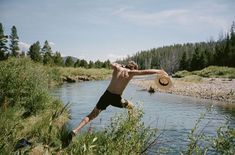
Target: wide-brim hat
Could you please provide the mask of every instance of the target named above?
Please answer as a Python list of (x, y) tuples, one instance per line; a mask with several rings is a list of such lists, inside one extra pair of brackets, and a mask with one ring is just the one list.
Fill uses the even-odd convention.
[(172, 81), (171, 78), (167, 75), (157, 75), (154, 81), (158, 88), (161, 89), (167, 90), (171, 88), (173, 84), (172, 85)]

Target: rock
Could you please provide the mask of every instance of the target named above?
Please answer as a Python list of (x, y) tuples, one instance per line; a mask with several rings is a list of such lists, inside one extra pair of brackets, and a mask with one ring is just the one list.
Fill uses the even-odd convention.
[(90, 78), (86, 76), (77, 76), (77, 79), (80, 81), (90, 81)]
[(68, 77), (70, 76), (66, 77), (67, 79), (65, 80), (69, 83), (73, 83), (76, 82), (76, 79), (72, 77)]
[(151, 85), (150, 88), (148, 90), (149, 93), (154, 93), (155, 91), (155, 90)]

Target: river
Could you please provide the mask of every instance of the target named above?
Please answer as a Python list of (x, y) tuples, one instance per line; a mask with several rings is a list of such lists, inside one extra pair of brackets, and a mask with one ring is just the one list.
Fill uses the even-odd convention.
[[(160, 137), (157, 145), (168, 148), (169, 154), (179, 154), (180, 150), (184, 149), (187, 144), (187, 137), (191, 129), (192, 129), (202, 113), (206, 113), (205, 117), (201, 123), (201, 127), (206, 126), (204, 133), (212, 136), (216, 134), (216, 129), (227, 122), (232, 126), (235, 127), (235, 109), (222, 107), (223, 106), (213, 105), (212, 101), (170, 94), (162, 93), (157, 93), (151, 94), (139, 87), (133, 84), (129, 84), (123, 94), (123, 98), (130, 100), (137, 105), (143, 107), (144, 115), (143, 120), (146, 125), (150, 125), (151, 127), (160, 129), (161, 136)], [(53, 94), (62, 100), (65, 104), (69, 102), (70, 104), (72, 118), (70, 123), (72, 127), (75, 127), (81, 120), (84, 117), (92, 110), (105, 90), (109, 82), (107, 79), (103, 81), (93, 81), (69, 84), (71, 83), (66, 83), (53, 91)], [(99, 116), (88, 125), (81, 130), (86, 131), (89, 126), (95, 127), (93, 130), (100, 130), (106, 126), (109, 122), (111, 117), (115, 117), (115, 113), (119, 113), (126, 109), (121, 109), (110, 106), (105, 110)]]

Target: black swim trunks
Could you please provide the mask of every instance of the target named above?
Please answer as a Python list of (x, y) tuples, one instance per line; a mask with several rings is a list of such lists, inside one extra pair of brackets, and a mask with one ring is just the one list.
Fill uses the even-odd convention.
[(104, 110), (110, 105), (121, 108), (125, 108), (128, 104), (128, 102), (122, 102), (122, 98), (121, 95), (115, 94), (112, 93), (107, 90), (106, 90), (99, 100), (96, 106), (98, 109), (103, 110)]

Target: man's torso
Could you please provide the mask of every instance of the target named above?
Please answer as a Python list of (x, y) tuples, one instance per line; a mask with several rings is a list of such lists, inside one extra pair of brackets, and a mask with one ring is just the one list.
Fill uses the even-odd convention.
[(113, 70), (112, 77), (111, 81), (107, 89), (109, 91), (112, 93), (116, 94), (120, 94), (121, 95), (129, 82), (133, 77), (134, 76), (128, 73), (129, 69), (123, 68), (124, 67), (120, 67), (118, 68)]

